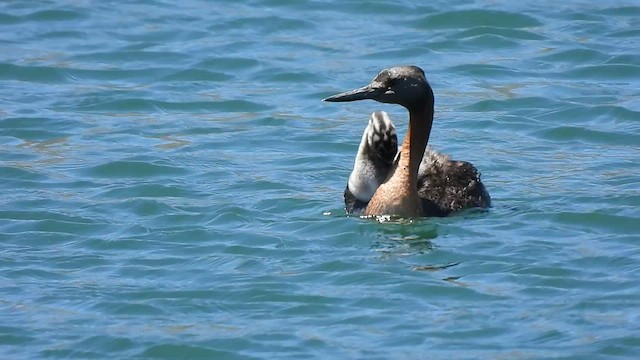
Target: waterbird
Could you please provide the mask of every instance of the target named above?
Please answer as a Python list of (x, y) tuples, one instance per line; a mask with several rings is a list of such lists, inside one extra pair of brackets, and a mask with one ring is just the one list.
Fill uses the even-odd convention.
[(423, 70), (416, 66), (398, 66), (383, 70), (366, 86), (324, 98), (328, 102), (346, 102), (369, 99), (384, 103), (399, 104), (409, 111), (409, 124), (407, 133), (398, 152), (396, 129), (386, 112), (378, 111), (373, 113), (363, 134), (354, 165), (344, 193), (346, 211), (350, 213), (362, 209), (362, 215), (369, 216), (389, 215), (410, 218), (428, 216), (445, 216), (467, 208), (488, 208), (491, 204), (490, 195), (481, 181), (479, 171), (469, 162), (452, 160), (449, 156), (440, 153), (427, 146), (434, 118), (434, 94)]

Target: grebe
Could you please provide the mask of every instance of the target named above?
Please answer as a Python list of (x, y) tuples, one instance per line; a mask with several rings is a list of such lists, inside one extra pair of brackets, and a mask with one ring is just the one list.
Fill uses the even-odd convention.
[(399, 104), (409, 110), (409, 127), (399, 152), (395, 127), (385, 112), (374, 112), (363, 135), (354, 166), (345, 191), (345, 204), (348, 213), (363, 209), (363, 215), (393, 215), (402, 217), (445, 216), (462, 209), (476, 207), (485, 208), (490, 206), (490, 196), (481, 181), (479, 172), (471, 163), (454, 160), (427, 147), (433, 121), (434, 109), (434, 96), (423, 70), (415, 66), (401, 66), (382, 70), (369, 85), (323, 99), (329, 102), (343, 102), (370, 99), (385, 103)]

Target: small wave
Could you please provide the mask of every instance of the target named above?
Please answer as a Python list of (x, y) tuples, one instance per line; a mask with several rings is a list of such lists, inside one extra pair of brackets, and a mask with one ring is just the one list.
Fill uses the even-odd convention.
[(547, 140), (560, 141), (564, 142), (569, 141), (579, 141), (589, 143), (601, 143), (615, 145), (635, 145), (640, 144), (640, 135), (625, 133), (617, 133), (609, 131), (604, 131), (575, 126), (556, 126), (534, 132), (536, 135)]
[[(127, 99), (115, 99), (103, 101), (90, 100), (86, 100), (78, 106), (72, 107), (77, 110), (102, 112), (106, 111), (115, 112), (151, 112), (158, 111), (201, 112), (213, 112), (217, 111), (226, 112), (254, 112), (267, 110), (273, 108), (270, 106), (246, 100), (199, 101), (179, 102), (161, 101), (138, 98), (131, 98)], [(69, 106), (65, 106), (60, 108), (65, 110)]]
[(199, 68), (214, 69), (217, 71), (223, 71), (246, 70), (255, 68), (259, 66), (260, 62), (255, 59), (239, 57), (214, 57), (198, 62), (195, 66)]
[(239, 19), (234, 19), (223, 21), (218, 24), (208, 27), (208, 30), (213, 31), (220, 31), (224, 30), (225, 32), (242, 31), (248, 31), (261, 34), (306, 29), (314, 29), (316, 25), (306, 20), (286, 18), (279, 16), (266, 16), (264, 17), (246, 17)]
[(10, 80), (27, 82), (32, 83), (64, 83), (70, 81), (64, 69), (56, 67), (46, 66), (27, 65), (27, 66), (6, 63), (2, 63), (0, 66), (0, 80)]
[(25, 20), (36, 21), (40, 22), (47, 21), (70, 21), (83, 19), (88, 17), (87, 15), (81, 12), (70, 10), (45, 10), (39, 11), (21, 17)]
[(496, 35), (507, 39), (528, 40), (545, 40), (547, 37), (532, 31), (510, 28), (505, 28), (493, 26), (478, 26), (467, 30), (463, 30), (450, 36), (454, 38), (461, 39), (469, 38), (484, 35)]
[(475, 9), (473, 10), (467, 10), (443, 12), (433, 15), (428, 15), (422, 19), (413, 22), (413, 26), (422, 29), (440, 29), (463, 28), (470, 28), (484, 26), (489, 26), (501, 28), (518, 28), (535, 27), (542, 24), (532, 16), (504, 11), (496, 10), (483, 10)]
[(586, 66), (567, 71), (562, 74), (564, 77), (574, 79), (585, 79), (608, 80), (619, 80), (640, 79), (640, 66), (625, 64), (606, 64), (604, 65), (600, 65)]
[(601, 62), (606, 61), (609, 57), (608, 55), (600, 51), (592, 49), (572, 49), (568, 50), (564, 50), (547, 55), (541, 56), (536, 59), (551, 62), (560, 62), (574, 64), (579, 63), (588, 64), (592, 64), (595, 62)]
[(234, 78), (230, 75), (219, 72), (215, 72), (199, 69), (185, 69), (166, 76), (161, 79), (161, 81), (211, 81), (213, 82), (228, 81)]
[(189, 172), (185, 168), (167, 165), (162, 165), (140, 161), (134, 161), (120, 160), (99, 165), (84, 169), (82, 171), (85, 175), (101, 178), (136, 178), (159, 177), (169, 177), (179, 175), (183, 175)]

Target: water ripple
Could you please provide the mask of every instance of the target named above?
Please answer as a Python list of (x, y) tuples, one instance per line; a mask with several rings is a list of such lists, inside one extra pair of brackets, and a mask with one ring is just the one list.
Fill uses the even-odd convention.
[[(188, 0), (181, 2), (76, 2), (62, 6), (48, 2), (7, 1), (1, 6), (0, 97), (0, 314), (0, 341), (4, 358), (378, 358), (469, 358), (525, 358), (634, 358), (640, 348), (637, 330), (640, 196), (638, 150), (640, 127), (638, 6), (631, 2), (591, 4), (584, 2), (452, 2), (421, 5), (411, 1), (348, 2), (260, 0), (205, 2)], [(407, 63), (423, 67), (436, 96), (436, 116), (429, 143), (457, 159), (470, 161), (478, 167), (495, 203), (489, 211), (469, 211), (449, 218), (382, 221), (345, 216), (341, 197), (368, 115), (375, 110), (389, 111), (401, 136), (407, 131), (406, 110), (376, 102), (322, 103), (323, 97), (366, 84), (380, 68)]]
[(520, 28), (535, 27), (542, 24), (534, 18), (527, 15), (497, 10), (474, 10), (465, 10), (442, 12), (438, 14), (428, 15), (422, 19), (414, 22), (413, 25), (422, 29), (436, 29), (469, 28), (485, 26), (493, 26), (501, 28)]
[(0, 66), (0, 79), (12, 81), (34, 82), (37, 83), (41, 82), (48, 83), (62, 83), (67, 81), (67, 77), (64, 70), (58, 68), (43, 66), (21, 66), (12, 64), (2, 63)]

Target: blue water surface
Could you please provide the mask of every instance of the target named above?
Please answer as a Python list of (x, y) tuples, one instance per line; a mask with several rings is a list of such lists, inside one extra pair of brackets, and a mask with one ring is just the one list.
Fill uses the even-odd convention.
[[(376, 1), (198, 0), (170, 1), (7, 1), (0, 3), (0, 355), (2, 359), (93, 358), (160, 359), (468, 359), (635, 359), (640, 353), (640, 6), (637, 1)], [(408, 125), (404, 108), (371, 102), (328, 104), (321, 98), (366, 84), (380, 69), (399, 64), (416, 64), (424, 69), (436, 95), (436, 117), (429, 144), (451, 156), (476, 164), (495, 204), (488, 212), (469, 212), (450, 217), (386, 222), (344, 216), (342, 195), (362, 131), (372, 110), (388, 110), (403, 135)]]

